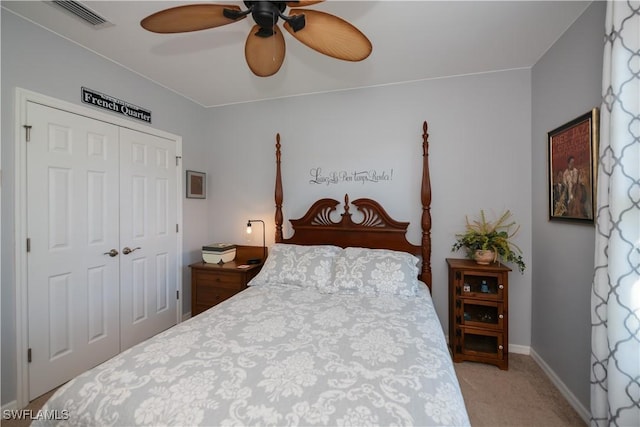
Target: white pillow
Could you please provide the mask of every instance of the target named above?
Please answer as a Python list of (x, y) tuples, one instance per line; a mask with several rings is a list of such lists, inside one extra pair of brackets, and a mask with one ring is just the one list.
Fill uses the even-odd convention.
[(344, 250), (335, 260), (335, 273), (332, 281), (326, 286), (319, 289), (327, 293), (363, 293), (372, 295), (387, 294), (406, 296), (416, 296), (418, 287), (418, 266), (419, 258), (409, 253), (384, 249), (373, 249), (350, 247)]
[(303, 287), (323, 288), (332, 280), (334, 261), (338, 254), (342, 252), (342, 248), (328, 245), (299, 245), (276, 243), (271, 247), (266, 261), (260, 272), (249, 282), (248, 286), (260, 286), (272, 283), (285, 284)]

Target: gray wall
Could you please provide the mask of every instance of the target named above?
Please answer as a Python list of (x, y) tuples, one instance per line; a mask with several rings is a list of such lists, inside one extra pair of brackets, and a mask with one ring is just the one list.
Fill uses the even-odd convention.
[(593, 3), (532, 69), (532, 204), (534, 208), (532, 215), (533, 242), (532, 348), (556, 374), (585, 408), (589, 409), (590, 339), (590, 292), (592, 280), (594, 253), (594, 226), (581, 223), (556, 222), (548, 220), (548, 203), (547, 132), (583, 114), (600, 105), (605, 12), (606, 4), (599, 1)]
[[(2, 404), (16, 400), (16, 368), (14, 238), (14, 102), (15, 88), (19, 87), (67, 101), (80, 104), (80, 87), (85, 86), (152, 110), (153, 127), (183, 137), (183, 169), (206, 170), (209, 166), (205, 155), (206, 147), (202, 124), (205, 120), (206, 112), (203, 108), (117, 65), (18, 17), (3, 9), (1, 18), (2, 86), (1, 112), (2, 116), (2, 213), (1, 318)], [(200, 236), (207, 232), (207, 205), (203, 200), (184, 200), (183, 216), (184, 264), (187, 265), (199, 257)], [(183, 309), (185, 313), (190, 312), (190, 285), (188, 269), (184, 268), (183, 276), (184, 294)]]
[[(422, 122), (429, 122), (431, 175), (433, 192), (432, 214), (433, 222), (433, 299), (443, 327), (448, 325), (446, 257), (464, 256), (450, 251), (456, 232), (462, 231), (466, 214), (475, 215), (481, 208), (498, 213), (509, 207), (523, 228), (517, 238), (528, 262), (531, 252), (530, 214), (531, 210), (530, 69), (423, 81), (389, 86), (282, 99), (211, 109), (206, 132), (216, 143), (211, 146), (210, 157), (214, 163), (213, 182), (221, 183), (232, 176), (233, 185), (217, 185), (210, 201), (214, 225), (209, 236), (210, 241), (243, 241), (244, 224), (249, 217), (266, 220), (268, 243), (273, 242), (274, 218), (275, 134), (281, 133), (285, 220), (302, 216), (313, 201), (321, 197), (332, 197), (341, 201), (347, 192), (351, 199), (370, 197), (379, 200), (396, 220), (410, 221), (409, 238), (415, 245), (420, 243), (420, 198)], [(528, 270), (523, 276), (516, 272), (511, 275), (510, 310), (510, 343), (528, 349), (530, 342), (530, 278)], [(377, 183), (341, 183), (333, 185), (310, 184), (310, 170), (319, 167), (326, 171), (393, 170), (393, 180)]]

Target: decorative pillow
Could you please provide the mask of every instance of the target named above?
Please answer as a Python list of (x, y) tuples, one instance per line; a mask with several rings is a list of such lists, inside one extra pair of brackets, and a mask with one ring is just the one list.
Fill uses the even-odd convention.
[(362, 293), (374, 295), (383, 294), (389, 294), (405, 296), (416, 296), (418, 287), (418, 258), (411, 254), (404, 252), (382, 249), (372, 249), (351, 247), (345, 249), (335, 262), (335, 272), (333, 281), (319, 290), (329, 293)]
[(310, 246), (276, 243), (269, 250), (269, 254), (262, 269), (250, 282), (249, 286), (259, 286), (271, 283), (285, 284), (303, 287), (312, 287), (321, 288), (326, 286), (331, 281), (334, 263), (336, 256), (343, 251), (341, 247), (326, 245), (314, 245)]

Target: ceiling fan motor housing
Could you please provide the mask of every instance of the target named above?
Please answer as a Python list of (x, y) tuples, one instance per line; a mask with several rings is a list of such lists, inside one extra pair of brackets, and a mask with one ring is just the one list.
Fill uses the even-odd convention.
[(283, 18), (285, 21), (289, 22), (293, 29), (297, 31), (303, 28), (305, 24), (304, 15), (300, 15), (292, 17), (286, 17), (283, 13), (287, 6), (286, 1), (244, 1), (244, 3), (251, 12), (253, 18), (256, 23), (261, 29), (256, 35), (266, 37), (273, 35), (273, 28), (277, 23), (279, 18)]
[(271, 29), (277, 22), (280, 16), (286, 7), (285, 2), (275, 1), (246, 1), (244, 2), (251, 11), (254, 20), (262, 29)]

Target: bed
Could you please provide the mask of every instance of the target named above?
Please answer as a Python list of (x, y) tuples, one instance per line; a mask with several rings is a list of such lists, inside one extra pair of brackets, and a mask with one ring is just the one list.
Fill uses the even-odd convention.
[[(342, 213), (335, 212), (341, 203), (332, 199), (317, 200), (302, 218), (291, 220), (293, 236), (283, 237), (283, 197), (280, 136), (276, 136), (276, 238), (264, 266), (246, 290), (204, 312), (128, 350), (63, 385), (43, 407), (43, 413), (57, 415), (58, 420), (37, 419), (32, 426), (63, 424), (87, 426), (190, 425), (417, 425), (462, 426), (470, 424), (442, 329), (430, 297), (430, 187), (428, 167), (427, 123), (423, 124), (422, 245), (413, 245), (406, 240), (407, 223), (396, 221), (373, 199), (344, 200)], [(362, 220), (352, 221), (351, 206), (358, 211)]]

